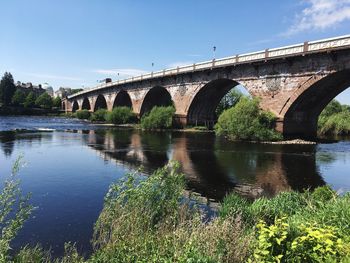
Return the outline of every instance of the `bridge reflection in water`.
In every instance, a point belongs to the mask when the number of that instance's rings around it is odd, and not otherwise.
[[[260,196],[272,196],[281,191],[290,190],[302,190],[308,188],[313,188],[325,184],[316,165],[316,145],[268,145],[239,142],[229,142],[216,137],[212,134],[203,134],[172,132],[147,132],[124,130],[90,130],[81,132],[86,134],[85,143],[107,161],[113,161],[120,165],[135,169],[142,166],[145,173],[149,174],[156,169],[164,165],[170,160],[176,160],[180,162],[182,170],[186,176],[188,188],[208,198],[220,200],[230,191],[235,191],[252,198]]]

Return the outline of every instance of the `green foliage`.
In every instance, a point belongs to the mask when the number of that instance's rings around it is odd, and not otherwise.
[[[262,111],[259,107],[259,99],[251,99],[246,97],[242,97],[237,104],[233,107],[225,111],[221,114],[215,127],[216,132],[218,135],[222,135],[234,140],[236,139],[249,140],[280,140],[283,136],[274,130],[274,126],[276,118],[272,113]]]
[[[147,130],[160,129],[167,129],[172,127],[173,117],[175,113],[175,108],[172,106],[164,107],[160,107],[157,106],[153,107],[150,113],[143,117],[142,116],[141,122],[141,126],[142,128]]]
[[[55,97],[53,100],[53,107],[60,108],[61,108],[61,98],[59,97]]]
[[[39,96],[35,101],[35,105],[42,108],[49,109],[52,107],[53,103],[51,96],[47,93],[45,92]]]
[[[112,185],[106,197],[104,208],[95,226],[94,239],[95,251],[89,261],[94,262],[242,262],[247,256],[250,239],[242,236],[239,223],[233,220],[214,220],[209,223],[203,223],[196,208],[190,208],[187,201],[183,199],[184,189],[184,176],[178,172],[178,164],[172,163],[166,167],[158,170],[145,180],[140,180],[139,176],[130,175],[120,184]]]
[[[222,205],[219,211],[220,216],[225,218],[229,216],[232,217],[240,216],[244,222],[248,226],[252,226],[256,224],[259,220],[263,220],[267,222],[271,223],[278,217],[287,216],[291,216],[304,208],[306,204],[306,201],[304,196],[296,192],[281,192],[273,198],[269,199],[264,197],[256,199],[253,203],[244,198],[234,193],[233,193],[228,196],[223,200]]]
[[[340,104],[337,100],[332,100],[325,108],[321,113],[318,119],[318,130],[320,134],[345,135],[350,133],[350,113],[349,106]]]
[[[235,88],[231,90],[221,99],[216,109],[216,115],[219,116],[220,116],[223,111],[235,106],[242,97],[244,97],[243,93],[237,89]]]
[[[331,115],[339,113],[343,111],[343,107],[342,106],[338,101],[334,99],[329,103],[321,113],[321,116],[330,117]]]
[[[8,72],[5,72],[0,82],[0,103],[4,104],[5,105],[10,105],[14,94],[16,89],[12,75]]]
[[[20,189],[20,183],[16,176],[17,175],[21,165],[21,158],[18,158],[13,166],[12,173],[11,177],[4,182],[4,185],[0,193],[0,262],[8,262],[10,258],[9,253],[11,249],[10,243],[16,236],[18,232],[23,226],[24,222],[28,219],[33,209],[33,208],[29,203],[30,195],[23,195]]]
[[[16,106],[23,105],[25,101],[26,96],[25,92],[20,89],[16,89],[16,90],[12,98],[12,104]]]
[[[79,110],[75,112],[76,117],[79,119],[89,119],[90,117],[90,112],[87,110]]]
[[[109,123],[118,124],[125,124],[134,122],[136,119],[136,117],[131,108],[124,106],[122,107],[117,107],[112,110],[112,112],[109,112],[107,116],[107,120]]]
[[[350,112],[348,111],[341,111],[343,112],[336,113],[328,117],[322,116],[319,117],[319,122],[318,124],[319,128],[319,132],[322,134],[344,135],[350,133]]]
[[[38,245],[32,248],[31,248],[27,246],[21,249],[14,257],[13,262],[16,263],[47,263],[51,262],[51,256],[49,252],[44,250]]]
[[[90,120],[93,121],[105,121],[107,116],[108,111],[105,109],[99,109],[97,110],[90,115]]]
[[[32,92],[30,92],[25,99],[23,106],[27,108],[32,107],[36,106],[35,105],[36,97],[34,93]]]

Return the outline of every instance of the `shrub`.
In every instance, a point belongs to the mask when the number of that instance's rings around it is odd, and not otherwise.
[[[118,124],[125,124],[134,122],[136,118],[135,114],[133,113],[131,108],[124,106],[122,107],[117,107],[113,109],[113,111],[108,113],[107,116],[107,120],[109,123]]]
[[[75,112],[76,117],[79,119],[89,119],[90,115],[90,112],[87,110],[79,110]]]
[[[93,121],[106,121],[106,119],[108,112],[106,109],[98,109],[98,110],[92,113],[90,117],[90,120]]]
[[[259,103],[258,99],[251,99],[246,97],[242,97],[235,106],[229,109],[224,111],[219,117],[218,122],[215,126],[216,134],[228,137],[229,139],[256,140],[279,140],[283,137],[279,133],[274,130],[274,125],[276,118],[272,113],[262,111],[259,107]]]
[[[150,113],[143,117],[142,116],[141,123],[141,127],[144,129],[150,130],[155,129],[167,129],[172,127],[173,117],[175,112],[175,108],[173,106],[163,107],[162,107],[154,106]]]

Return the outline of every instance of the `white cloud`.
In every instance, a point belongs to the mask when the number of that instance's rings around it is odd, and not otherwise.
[[[37,78],[44,79],[64,80],[77,81],[81,81],[82,79],[80,78],[68,76],[53,75],[49,74],[33,73],[23,73],[26,75]]]
[[[193,61],[178,61],[180,62],[175,62],[168,65],[167,64],[167,68],[173,68],[185,66],[192,65],[193,63]]]
[[[298,33],[311,30],[323,30],[328,28],[335,27],[347,20],[350,20],[350,0],[303,0],[303,3],[307,3],[307,7],[302,10],[301,14],[296,15],[294,23],[288,30],[285,35],[289,36]]]
[[[115,76],[119,74],[119,77],[128,77],[141,75],[146,73],[148,72],[143,70],[137,69],[98,69],[93,72],[95,72],[99,74],[106,75],[111,76],[109,75],[113,75]]]

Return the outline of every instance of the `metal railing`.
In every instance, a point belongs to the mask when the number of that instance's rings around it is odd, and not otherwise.
[[[287,46],[249,53],[202,62],[175,68],[160,70],[162,71],[151,72],[143,75],[132,77],[107,83],[90,88],[84,90],[68,97],[68,99],[90,92],[102,89],[127,83],[157,78],[179,74],[216,68],[239,64],[249,63],[279,58],[284,57],[288,57],[297,55],[341,49],[348,47],[350,47],[350,35],[346,35],[338,37],[326,39],[288,46]]]

